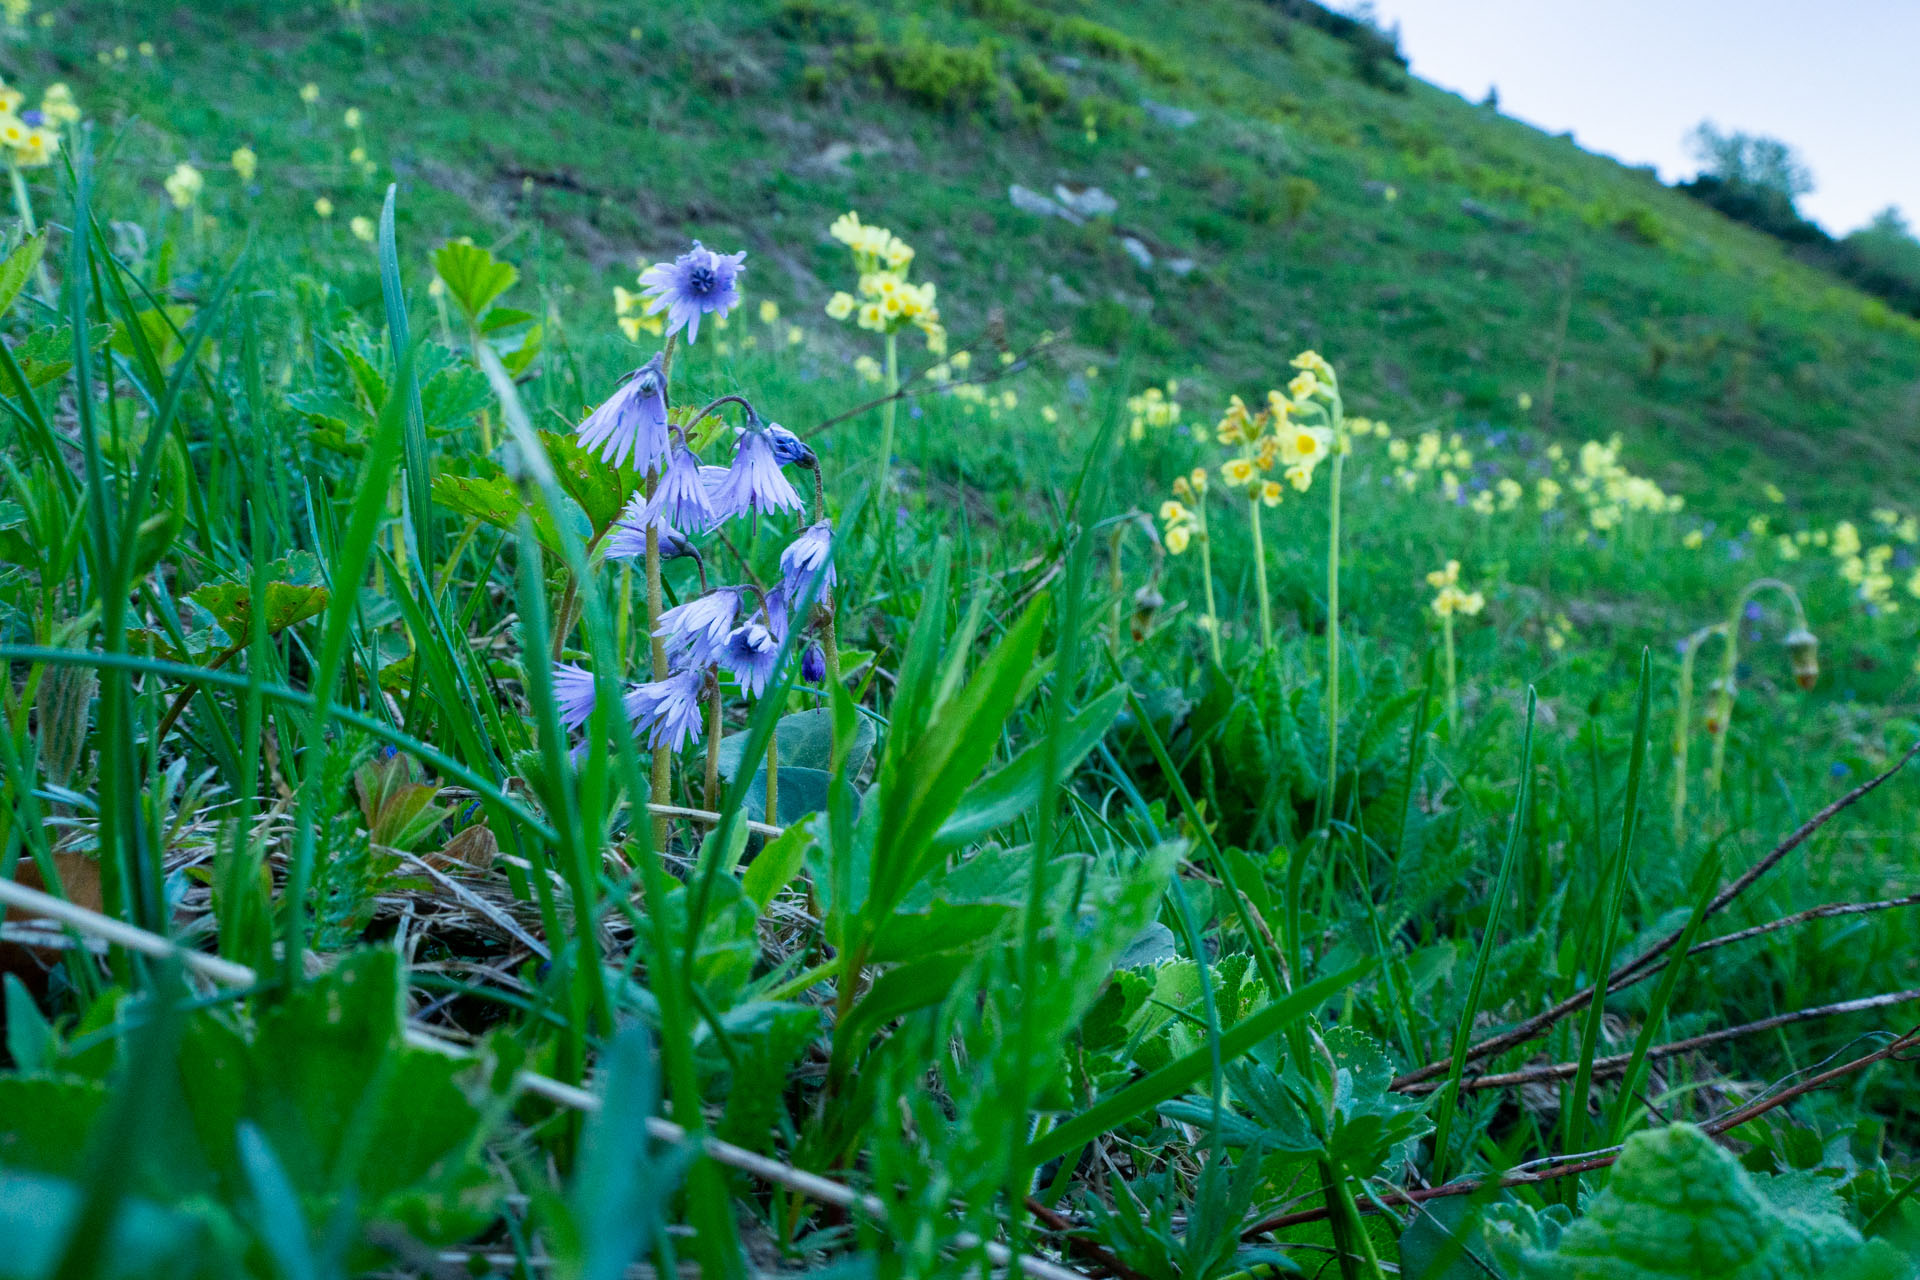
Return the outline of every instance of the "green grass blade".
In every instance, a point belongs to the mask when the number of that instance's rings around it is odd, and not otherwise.
[[[412,360],[403,357],[412,347],[403,285],[400,273],[395,226],[397,185],[389,184],[378,225],[378,250],[382,295],[396,369],[393,385],[405,407],[405,490],[416,559],[415,572],[422,583],[431,585],[438,563],[431,493],[431,461],[420,391]]]
[[[1438,1113],[1431,1180],[1436,1184],[1445,1182],[1450,1137],[1458,1105],[1460,1085],[1488,973],[1519,850],[1531,792],[1533,742],[1537,699],[1534,689],[1529,686],[1519,779],[1509,830],[1465,1002],[1454,1033],[1449,1071],[1436,1108]]]

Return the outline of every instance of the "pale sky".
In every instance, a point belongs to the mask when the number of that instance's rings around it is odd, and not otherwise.
[[[1699,168],[1684,145],[1684,135],[1705,118],[1725,129],[1775,136],[1793,146],[1812,171],[1816,190],[1798,203],[1802,213],[1837,234],[1853,230],[1890,203],[1901,207],[1910,225],[1920,224],[1920,0],[1424,0],[1373,0],[1382,25],[1401,24],[1402,45],[1419,77],[1477,100],[1496,85],[1503,112],[1555,133],[1571,130],[1581,146],[1635,164],[1653,163],[1666,179],[1692,176]]]

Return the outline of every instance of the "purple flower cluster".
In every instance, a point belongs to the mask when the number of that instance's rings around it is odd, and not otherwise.
[[[580,446],[611,465],[635,468],[653,482],[632,496],[604,539],[607,559],[643,558],[651,532],[662,560],[701,556],[692,540],[735,518],[805,512],[804,502],[782,468],[818,469],[818,456],[800,437],[746,408],[727,467],[705,465],[693,446],[712,437],[697,430],[704,413],[679,426],[670,419],[665,351],[635,370],[578,428]],[[705,564],[701,564],[701,592],[660,613],[653,625],[669,664],[662,678],[629,686],[621,702],[631,730],[647,747],[677,752],[702,737],[710,699],[721,697],[721,673],[745,697],[760,698],[777,685],[784,654],[799,654],[799,677],[812,684],[826,679],[826,654],[812,634],[819,615],[791,616],[801,602],[826,603],[836,581],[832,525],[817,511],[816,522],[802,530],[779,555],[779,579],[769,588],[705,585]],[[724,315],[739,302],[738,285],[744,254],[716,254],[696,242],[690,251],[643,273],[651,311],[667,311],[669,336],[683,329],[693,342],[702,316]],[[562,723],[569,733],[579,732],[592,718],[596,697],[593,673],[564,662],[552,674]]]

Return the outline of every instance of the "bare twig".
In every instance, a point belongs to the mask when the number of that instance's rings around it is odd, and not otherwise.
[[[859,417],[894,400],[904,400],[960,386],[987,384],[1023,371],[1031,360],[1057,343],[1057,339],[1036,343],[1017,355],[1011,363],[1003,366],[986,368],[971,377],[939,383],[916,384],[924,374],[924,370],[903,381],[899,389],[827,419],[799,434],[806,440],[824,433],[842,422]]]
[[[1779,1092],[1738,1108],[1701,1126],[1708,1135],[1717,1136],[1805,1094],[1920,1045],[1920,1028],[1913,1029],[1874,1052],[1848,1061]],[[1577,1159],[1533,1170],[1505,1175],[1498,1179],[1498,1186],[1509,1187],[1535,1184],[1605,1168],[1618,1160],[1618,1151]],[[1381,1192],[1379,1198],[1389,1204],[1417,1204],[1436,1199],[1474,1194],[1488,1184],[1484,1178],[1413,1189],[1390,1188]],[[1270,1216],[1242,1230],[1244,1238],[1326,1219],[1331,1215],[1331,1207],[1324,1206]],[[1361,1206],[1363,1213],[1373,1209],[1370,1204]]]
[[[1649,1060],[1675,1056],[1715,1044],[1797,1023],[1884,1007],[1920,999],[1920,989],[1909,989],[1788,1012],[1733,1027],[1720,1029],[1649,1048],[1646,1055]],[[1579,1065],[1575,1061],[1536,1066],[1470,1078],[1460,1083],[1463,1090],[1500,1088],[1574,1077]],[[1633,1061],[1631,1052],[1593,1059],[1591,1069],[1596,1078],[1624,1070]],[[1441,1083],[1425,1080],[1405,1087],[1401,1092],[1428,1093],[1439,1090]]]
[[[1895,764],[1822,809],[1712,899],[1704,915],[1717,914],[1764,874],[1841,812],[1855,804],[1899,772],[1920,750],[1918,741]],[[1472,1061],[1499,1053],[1538,1037],[1562,1019],[1586,1007],[1595,995],[1596,983],[1507,1030],[1468,1047],[1466,1061]],[[1676,945],[1684,933],[1684,926],[1663,937],[1639,957],[1611,973],[1606,984],[1609,993],[1651,972],[1650,965]],[[1449,1062],[1443,1058],[1395,1078],[1391,1087],[1399,1089],[1440,1076],[1448,1070]]]

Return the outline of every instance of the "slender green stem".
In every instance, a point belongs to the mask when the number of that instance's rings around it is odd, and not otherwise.
[[[1459,712],[1456,677],[1456,660],[1453,619],[1451,612],[1441,616],[1444,664],[1448,714],[1448,739],[1453,740],[1459,732]]]
[[[1330,411],[1333,431],[1330,482],[1327,584],[1326,673],[1327,761],[1326,765],[1327,817],[1331,822],[1337,781],[1340,717],[1340,647],[1339,626],[1340,612],[1339,579],[1341,532],[1341,492],[1345,449],[1344,418],[1338,386],[1333,389]]]
[[[837,646],[836,610],[833,587],[823,584],[815,607],[821,620],[820,630],[827,675],[826,687],[830,690],[839,686],[842,677]],[[813,469],[815,498],[814,517],[816,521],[825,518],[825,495],[823,474],[817,460]]]
[[[1683,643],[1680,670],[1676,685],[1676,711],[1672,751],[1673,793],[1671,820],[1671,833],[1676,849],[1684,843],[1688,782],[1692,704],[1695,660],[1699,649],[1710,637],[1723,632],[1718,624],[1697,630]]]
[[[706,725],[706,753],[704,787],[705,806],[710,810],[718,810],[720,796],[719,765],[719,750],[722,727],[722,704],[717,681],[709,679]]]
[[[1213,660],[1216,666],[1223,666],[1219,621],[1211,566],[1210,539],[1205,516],[1205,500],[1203,495],[1198,504],[1200,513],[1199,528],[1204,597],[1207,614],[1208,632]]]
[[[890,332],[885,337],[885,355],[884,374],[887,397],[882,408],[882,437],[878,456],[874,490],[875,512],[886,524],[885,504],[891,476],[891,461],[894,444],[899,385],[897,354],[897,334]]]
[[[765,820],[768,825],[777,825],[778,773],[779,764],[777,726],[776,731],[769,736],[766,759]]]
[[[1263,653],[1271,653],[1273,643],[1271,606],[1261,519],[1259,498],[1256,493],[1249,497],[1249,513],[1256,573],[1262,646]]]
[[[1726,646],[1720,679],[1725,690],[1725,714],[1713,741],[1707,784],[1708,795],[1717,796],[1721,790],[1727,741],[1730,737],[1734,683],[1737,674],[1740,627],[1747,604],[1763,590],[1776,590],[1786,597],[1794,614],[1797,628],[1805,629],[1805,614],[1798,597],[1790,585],[1776,578],[1761,578],[1748,583],[1736,597],[1724,626]]]

